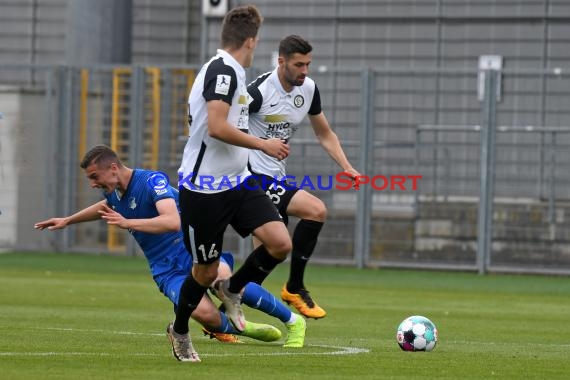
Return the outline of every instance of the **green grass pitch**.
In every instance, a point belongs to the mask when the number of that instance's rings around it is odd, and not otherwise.
[[[0,379],[172,379],[176,378],[241,379],[471,379],[568,378],[570,371],[570,279],[563,277],[520,276],[401,270],[360,270],[349,268],[310,266],[307,271],[307,281],[314,296],[330,315],[321,320],[309,320],[305,349],[283,349],[280,344],[260,343],[250,340],[241,345],[222,344],[202,336],[196,323],[190,323],[194,344],[202,359],[202,363],[179,363],[172,356],[164,330],[173,313],[169,301],[158,292],[148,273],[144,258],[16,253],[0,254]],[[433,352],[402,352],[395,341],[396,327],[405,317],[416,314],[428,316],[439,328],[439,341]],[[286,278],[288,269],[288,264],[280,266],[266,281],[265,286],[276,295]],[[244,307],[249,320],[272,323],[284,331],[281,322]]]

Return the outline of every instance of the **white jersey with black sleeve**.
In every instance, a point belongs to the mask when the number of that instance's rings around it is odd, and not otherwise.
[[[181,165],[178,171],[180,185],[190,190],[205,193],[214,193],[224,191],[233,188],[245,178],[251,174],[247,167],[249,149],[229,144],[209,136],[208,131],[208,124],[207,101],[222,100],[230,105],[228,117],[228,123],[248,134],[248,109],[251,98],[248,93],[245,80],[246,76],[244,68],[228,53],[223,50],[218,50],[216,55],[202,67],[195,79],[188,101],[189,137],[185,146]]]
[[[279,138],[289,142],[292,137],[307,114],[318,115],[322,111],[319,91],[314,81],[307,76],[301,86],[294,86],[290,92],[286,92],[278,79],[277,69],[261,75],[254,81],[248,85],[248,91],[253,100],[250,104],[249,111],[249,129],[251,134],[263,138]],[[258,150],[250,150],[249,157],[250,169],[257,174],[262,174],[280,179],[286,175],[286,160],[278,160]]]

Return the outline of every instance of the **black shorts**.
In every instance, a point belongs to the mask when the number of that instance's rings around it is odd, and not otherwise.
[[[286,225],[288,224],[288,220],[287,209],[290,202],[293,197],[299,190],[299,189],[285,181],[279,180],[272,177],[260,174],[254,174],[260,185],[277,209]]]
[[[185,244],[188,251],[192,253],[194,263],[209,264],[218,259],[223,249],[223,235],[228,225],[232,226],[237,233],[244,237],[248,236],[258,227],[272,221],[282,221],[280,215],[254,178],[250,178],[246,180],[246,186],[242,186],[218,193],[201,193],[182,188],[180,192],[179,202],[181,211],[181,221]]]

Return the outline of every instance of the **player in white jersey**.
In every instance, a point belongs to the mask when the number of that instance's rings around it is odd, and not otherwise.
[[[321,108],[320,94],[314,81],[308,77],[308,69],[312,59],[312,47],[307,41],[297,35],[290,35],[280,42],[277,68],[260,76],[248,86],[248,92],[253,99],[249,108],[249,126],[251,134],[267,139],[278,138],[289,141],[307,114],[313,129],[320,144],[336,163],[345,171],[354,176],[361,175],[348,161],[337,136],[332,130]],[[284,301],[296,307],[303,315],[313,318],[323,318],[327,313],[311,297],[304,284],[305,267],[315,248],[319,234],[325,220],[327,211],[323,202],[315,196],[284,181],[280,181],[286,174],[286,160],[278,160],[260,151],[252,150],[249,157],[250,170],[255,175],[261,177],[260,185],[264,188],[286,222],[288,214],[301,219],[295,229],[292,240],[293,246],[289,279],[282,289],[281,296]]]
[[[203,66],[196,78],[189,97],[189,122],[190,134],[185,149],[179,173],[181,220],[185,246],[193,256],[194,266],[181,287],[176,317],[171,329],[173,348],[180,358],[190,354],[185,352],[187,345],[176,343],[190,340],[188,333],[188,320],[205,292],[216,278],[225,230],[229,224],[244,237],[252,233],[260,239],[263,244],[251,253],[245,262],[229,279],[215,283],[216,292],[226,307],[226,313],[237,330],[241,331],[246,327],[241,305],[240,291],[249,282],[261,283],[277,264],[284,261],[291,249],[291,240],[280,216],[254,178],[244,178],[251,174],[247,169],[248,149],[256,149],[278,159],[285,159],[289,151],[288,145],[280,139],[263,139],[248,134],[248,107],[251,100],[246,89],[244,68],[251,66],[258,39],[257,34],[262,21],[261,15],[255,6],[246,5],[234,8],[224,16],[221,35],[221,47],[216,56]]]

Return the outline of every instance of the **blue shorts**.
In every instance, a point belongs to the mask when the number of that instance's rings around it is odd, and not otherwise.
[[[160,290],[174,305],[178,304],[180,289],[187,276],[190,272],[192,267],[192,258],[182,244],[183,250],[179,251],[177,255],[170,256],[166,259],[162,260],[159,265],[153,266],[153,272],[156,273],[153,277]],[[223,252],[220,257],[220,261],[226,263],[233,272],[234,261],[232,253]]]

